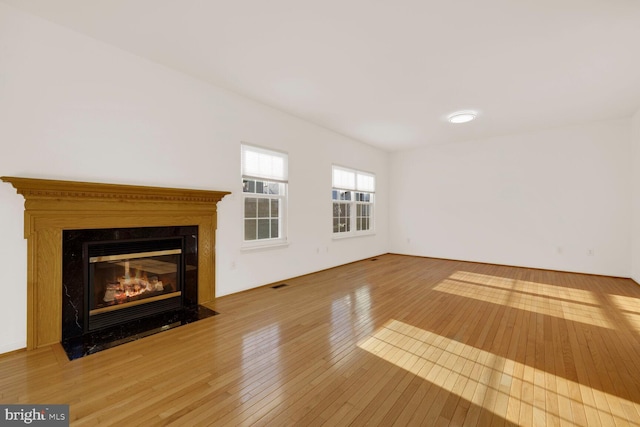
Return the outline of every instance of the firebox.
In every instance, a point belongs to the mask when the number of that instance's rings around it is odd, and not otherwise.
[[[105,348],[217,313],[197,305],[198,287],[197,226],[175,226],[77,230],[63,230],[63,289],[62,344],[71,359]]]
[[[93,330],[134,319],[141,316],[182,307],[182,283],[183,279],[182,238],[169,238],[137,241],[88,243],[87,247],[89,267],[87,289],[88,305],[87,330]],[[186,266],[192,271],[196,266]]]

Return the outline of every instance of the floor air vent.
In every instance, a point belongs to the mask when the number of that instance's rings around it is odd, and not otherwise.
[[[288,285],[283,283],[283,284],[276,285],[272,287],[272,289],[276,289],[288,286]]]

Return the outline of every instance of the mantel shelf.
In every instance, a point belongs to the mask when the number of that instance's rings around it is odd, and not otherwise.
[[[26,201],[39,200],[49,200],[53,199],[73,201],[82,200],[106,200],[145,201],[156,202],[160,201],[182,203],[186,202],[195,203],[218,203],[228,192],[173,188],[96,183],[12,177],[0,177],[2,181],[11,183],[19,194],[23,195]]]

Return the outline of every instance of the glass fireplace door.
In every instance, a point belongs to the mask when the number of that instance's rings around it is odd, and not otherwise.
[[[89,258],[89,316],[95,315],[150,302],[181,296],[180,282],[181,260],[182,249],[169,249],[164,250],[111,255],[95,256]]]

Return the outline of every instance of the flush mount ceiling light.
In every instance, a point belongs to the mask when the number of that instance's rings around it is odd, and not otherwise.
[[[448,121],[451,123],[457,124],[470,122],[476,118],[477,114],[475,111],[458,111],[448,116]]]

